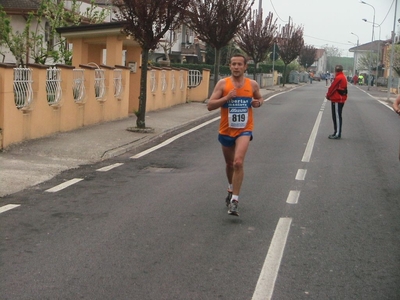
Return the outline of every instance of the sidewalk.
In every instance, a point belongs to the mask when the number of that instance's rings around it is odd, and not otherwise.
[[[162,110],[149,112],[146,115],[146,127],[150,127],[155,129],[154,133],[138,133],[127,131],[127,127],[136,127],[136,115],[124,119],[81,128],[70,132],[58,133],[49,137],[26,141],[18,144],[12,145],[0,153],[0,197],[17,192],[50,179],[65,170],[100,161],[143,147],[150,142],[157,142],[167,135],[213,118],[219,115],[219,110],[208,112],[205,103],[186,103]],[[273,94],[284,90],[288,90],[299,85],[291,84],[286,84],[285,87],[276,86],[260,90],[264,99]]]
[[[358,88],[366,92],[378,100],[386,102],[390,105],[394,102],[398,95],[391,93],[389,94],[389,98],[388,100],[387,88],[382,86],[377,86],[379,87],[373,86],[369,87],[369,91],[367,85],[362,85],[364,86],[357,85]]]

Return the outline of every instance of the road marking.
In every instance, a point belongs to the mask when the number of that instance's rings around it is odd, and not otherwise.
[[[57,192],[70,186],[74,184],[83,180],[84,179],[79,178],[76,178],[72,179],[56,186],[52,188],[45,190],[45,192]]]
[[[279,93],[278,93],[271,96],[265,99],[264,102],[266,102],[277,96],[285,93],[289,91],[284,91]]]
[[[318,114],[316,121],[313,128],[307,144],[302,160],[302,162],[309,162],[310,160],[314,145],[316,137],[321,120],[322,118],[323,110],[321,107],[321,109]],[[322,107],[326,106],[325,105],[325,103],[327,100],[325,99]]]
[[[291,190],[289,193],[288,198],[287,196],[287,201],[285,201],[289,204],[297,204],[298,202],[299,197],[300,195],[300,191],[298,190]]]
[[[117,167],[121,166],[122,165],[124,164],[122,163],[116,163],[114,164],[100,168],[95,171],[104,172],[105,172]]]
[[[0,213],[2,213],[15,208],[21,206],[17,204],[9,204],[1,207],[0,208]]]
[[[289,90],[283,91],[279,93],[273,95],[265,99],[264,98],[264,102],[266,102],[279,95],[290,92],[295,89],[300,88],[298,87],[294,87],[290,89]]]
[[[305,180],[305,178],[307,171],[306,169],[298,169],[295,179],[298,180]]]
[[[221,118],[219,116],[208,121],[190,129],[175,136],[171,138],[170,138],[163,142],[153,147],[139,153],[129,158],[133,159],[137,159],[150,153],[169,144],[178,139],[184,136],[201,128],[209,124],[214,122],[219,119]]]
[[[273,237],[263,266],[257,283],[256,288],[253,294],[252,300],[262,300],[271,299],[274,289],[275,282],[277,277],[283,255],[284,250],[289,232],[292,220],[292,218],[280,218],[278,223]]]

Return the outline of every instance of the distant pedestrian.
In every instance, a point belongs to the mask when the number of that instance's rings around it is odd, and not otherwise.
[[[309,79],[311,85],[313,80],[314,75],[310,70],[309,75]]]
[[[325,77],[326,81],[326,85],[327,87],[330,80],[330,74],[327,70]]]
[[[353,77],[352,81],[355,86],[356,84],[357,86],[358,82],[359,79],[357,74],[356,73]]]
[[[230,58],[230,66],[231,76],[220,80],[215,87],[207,105],[209,111],[220,108],[221,115],[218,139],[222,146],[222,150],[225,161],[225,168],[228,181],[228,195],[226,198],[226,204],[229,208],[228,213],[230,215],[239,216],[238,209],[239,194],[244,175],[244,171],[243,166],[245,157],[249,144],[253,137],[252,133],[254,125],[253,116],[253,108],[259,108],[263,103],[263,99],[261,95],[258,83],[245,77],[244,74],[247,69],[247,60],[243,55],[235,54]]]
[[[329,139],[340,139],[342,132],[342,113],[343,107],[347,98],[347,81],[346,77],[343,73],[343,65],[335,65],[335,78],[333,82],[329,88],[327,93],[326,98],[331,101],[332,118],[334,127],[334,134],[329,135]]]
[[[364,85],[364,76],[362,74],[358,77],[358,81],[359,85]]]

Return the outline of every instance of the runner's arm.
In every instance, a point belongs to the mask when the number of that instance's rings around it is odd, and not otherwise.
[[[394,102],[393,105],[392,105],[395,112],[400,115],[400,107],[399,109],[400,101],[400,96],[398,96]]]
[[[263,103],[264,101],[260,92],[260,89],[258,84],[256,81],[252,80],[251,85],[252,83],[253,95],[253,99],[251,103],[252,107],[260,107]]]
[[[226,96],[222,96],[225,85],[225,80],[223,79],[219,81],[218,81],[217,85],[216,85],[212,94],[207,104],[207,109],[210,111],[214,110],[221,107],[223,105],[228,101],[234,97],[236,96],[236,90],[231,90]]]

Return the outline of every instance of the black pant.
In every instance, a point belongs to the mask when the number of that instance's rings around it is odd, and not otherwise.
[[[344,103],[331,102],[331,106],[332,116],[334,128],[334,135],[341,137],[342,127],[342,112],[344,104]]]

